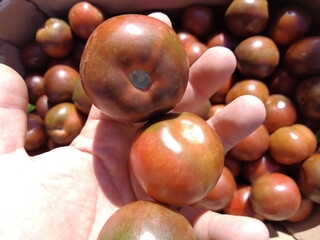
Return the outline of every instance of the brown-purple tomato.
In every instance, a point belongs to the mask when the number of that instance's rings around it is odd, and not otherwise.
[[[320,74],[320,68],[319,64],[320,58],[320,53],[318,49],[320,48],[320,36],[309,36],[297,40],[291,44],[285,53],[284,58],[284,63],[289,72],[295,76],[301,78],[307,78],[317,76]]]
[[[73,44],[73,36],[72,31],[68,23],[61,19],[51,17],[47,19],[43,27],[38,29],[36,33],[36,40],[39,44],[43,52],[50,56],[55,58],[59,58],[67,56],[72,50]]]
[[[206,196],[210,190],[214,187],[220,176],[223,168],[224,160],[224,150],[220,139],[216,132],[201,118],[191,113],[183,112],[185,113],[171,113],[149,121],[138,131],[131,148],[129,167],[132,178],[135,179],[148,196],[156,200],[170,205],[181,206],[185,206],[195,203]]]
[[[27,113],[27,130],[25,138],[25,146],[24,146],[27,151],[31,151],[36,150],[45,145],[47,141],[48,137],[44,123],[43,118],[36,114]]]
[[[181,25],[183,29],[188,31],[195,35],[198,38],[202,38],[206,37],[211,33],[213,28],[215,24],[215,16],[213,10],[207,5],[193,5],[188,7],[183,11],[181,19]]]
[[[299,38],[305,36],[310,29],[311,25],[311,14],[307,10],[300,6],[296,5],[288,5],[277,10],[273,13],[273,17],[270,19],[270,23],[268,29],[268,36],[279,46],[287,46],[289,45]]]
[[[50,108],[46,114],[44,119],[47,132],[49,136],[53,141],[55,143],[61,145],[65,145],[70,144],[75,137],[79,134],[84,124],[85,120],[84,116],[79,112],[73,103],[63,102]]]
[[[320,76],[316,77],[308,78],[301,81],[298,85],[296,89],[295,98],[298,109],[300,114],[305,117],[308,118],[320,121]]]
[[[226,26],[230,32],[236,36],[241,38],[259,34],[264,30],[268,23],[269,19],[269,9],[267,0],[233,0],[229,5],[225,13],[224,19]]]
[[[242,75],[248,78],[252,78],[263,79],[271,75],[274,71],[278,65],[280,60],[280,53],[275,43],[272,39],[265,36],[260,35],[256,35],[245,39],[240,42],[235,49],[234,52],[237,59],[237,68]]]
[[[165,205],[151,201],[135,201],[121,207],[121,208],[111,215],[102,228],[97,239],[98,240],[110,240],[127,239],[134,240],[151,239],[167,239],[196,240],[194,231],[191,225],[183,215]]]
[[[295,182],[292,178],[284,174],[280,173],[270,173],[262,175],[258,178],[252,183],[251,188],[250,201],[255,212],[263,216],[265,219],[275,221],[282,221],[287,219],[293,216],[298,210],[300,206],[301,202],[301,196],[299,188]]]
[[[74,68],[64,65],[54,65],[47,70],[44,75],[44,89],[45,93],[50,101],[56,103],[68,101],[72,101],[72,96],[75,86],[80,80],[80,76],[78,72]]]
[[[88,40],[81,59],[80,68],[81,80],[85,91],[92,103],[104,113],[118,120],[128,122],[139,122],[147,120],[155,116],[170,111],[181,99],[187,86],[189,71],[189,66],[187,56],[184,47],[182,43],[173,29],[163,22],[152,17],[136,14],[125,14],[116,16],[108,19],[98,26]]]
[[[34,74],[30,75],[25,78],[25,82],[28,90],[28,93],[29,103],[34,104],[35,104],[38,98],[44,94],[44,79],[43,75],[37,74]]]

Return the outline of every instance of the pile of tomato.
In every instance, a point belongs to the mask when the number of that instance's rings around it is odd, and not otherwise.
[[[32,155],[69,144],[80,133],[93,104],[106,114],[118,120],[133,123],[152,120],[139,129],[132,147],[130,163],[132,174],[151,198],[170,206],[182,206],[194,204],[215,211],[273,221],[300,221],[308,217],[316,204],[320,204],[320,157],[317,138],[320,127],[320,35],[315,26],[315,17],[303,6],[296,3],[261,0],[257,1],[234,0],[226,6],[193,5],[182,9],[164,10],[172,20],[172,28],[164,23],[147,16],[149,12],[110,16],[88,2],[79,2],[70,9],[65,19],[49,18],[36,33],[34,38],[23,47],[20,58],[28,70],[25,79],[29,94],[28,125],[25,148]],[[218,45],[232,50],[237,60],[237,67],[234,73],[224,84],[199,110],[197,115],[189,113],[168,113],[181,99],[187,85],[189,69],[205,51]],[[215,132],[206,125],[206,121],[239,96],[248,94],[258,97],[266,106],[266,118],[263,124],[224,154],[223,147]],[[168,173],[166,166],[156,166],[144,159],[157,150],[164,153],[153,160],[161,163],[160,157],[187,161],[185,172],[195,167],[201,174],[184,176],[183,170],[179,173],[182,181],[188,177],[194,177],[187,189],[181,189],[181,183],[171,180],[177,176],[166,175],[168,182],[157,182],[157,171],[161,168],[160,174]],[[200,131],[207,143],[198,145],[197,151],[189,151],[190,147],[172,150],[175,144],[170,137],[164,142],[163,133],[174,128],[188,129],[188,131]],[[207,151],[211,157],[200,159],[207,162],[195,163],[195,158]],[[147,131],[152,127],[160,130],[158,136]],[[140,31],[147,35],[137,41],[135,37]],[[198,135],[185,137],[199,143]],[[203,177],[208,171],[215,172],[212,176]],[[167,206],[156,205],[152,207],[168,209]],[[152,177],[148,176],[146,168],[153,173]],[[115,71],[116,67],[122,69],[121,73]],[[184,151],[179,157],[176,151]]]

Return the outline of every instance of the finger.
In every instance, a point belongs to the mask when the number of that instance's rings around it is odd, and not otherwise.
[[[176,106],[175,111],[181,111],[196,112],[199,106],[202,106],[223,84],[232,74],[236,67],[236,60],[234,55],[231,50],[224,47],[214,47],[208,49],[190,68],[190,73],[188,85],[184,95],[180,103]]]
[[[170,27],[172,27],[172,24],[170,18],[165,14],[161,12],[154,12],[147,15],[155,18],[165,23]]]
[[[197,209],[190,206],[181,208],[181,212],[192,224],[196,234],[197,240],[211,240],[215,239],[224,240],[231,240],[235,239],[240,240],[265,240],[269,239],[269,233],[267,228],[265,224],[259,220],[252,218],[240,216],[234,216],[225,214],[221,214],[210,211]]]
[[[12,152],[19,148],[23,148],[24,146],[26,130],[26,113],[28,101],[28,97],[27,88],[22,78],[16,71],[9,67],[3,64],[0,64],[0,153],[7,153]]]
[[[213,127],[218,134],[224,146],[225,152],[229,150],[237,143],[244,138],[250,134],[257,128],[262,124],[266,116],[266,111],[265,106],[261,100],[254,96],[250,95],[245,95],[237,98],[229,104],[225,106],[222,110],[218,112],[211,118],[206,122]]]

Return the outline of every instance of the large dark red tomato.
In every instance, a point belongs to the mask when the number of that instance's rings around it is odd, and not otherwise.
[[[162,204],[150,201],[135,201],[124,206],[117,211],[107,220],[99,234],[98,240],[110,240],[129,239],[131,240],[164,239],[195,240],[196,238],[192,227],[185,217],[178,212]]]
[[[131,175],[148,195],[155,200],[172,205],[180,206],[189,205],[194,203],[205,197],[214,186],[218,180],[222,172],[224,161],[224,152],[222,144],[218,135],[204,120],[194,114],[185,112],[180,114],[176,113],[169,114],[150,121],[139,130],[133,142],[130,157],[130,171]]]
[[[91,101],[95,105],[104,113],[120,121],[133,122],[137,122],[146,120],[156,115],[164,113],[172,109],[181,99],[183,95],[188,81],[189,67],[188,61],[184,47],[174,30],[161,21],[149,16],[134,14],[128,14],[126,15],[119,15],[108,19],[98,26],[89,38],[83,53],[80,65],[80,73],[84,89]]]
[[[301,196],[300,191],[297,185],[293,179],[286,175],[281,173],[268,173],[270,174],[265,174],[259,177],[252,183],[251,190],[250,200],[253,208],[256,212],[264,217],[269,220],[278,221],[286,220],[294,215],[298,210],[300,206],[301,202]]]

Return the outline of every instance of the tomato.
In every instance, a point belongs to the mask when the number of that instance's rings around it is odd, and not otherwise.
[[[78,72],[73,68],[66,65],[62,65],[58,64],[60,65],[55,65],[51,67],[45,72],[44,77],[44,91],[50,101],[56,103],[67,101],[71,101],[73,92],[76,84],[80,81],[80,76]]]
[[[250,201],[254,210],[265,218],[269,220],[276,221],[280,221],[285,220],[293,216],[298,210],[300,206],[301,202],[301,196],[300,191],[297,185],[293,179],[286,175],[281,173],[268,173],[270,174],[265,174],[259,177],[252,183],[251,190]]]
[[[207,196],[198,202],[198,204],[209,209],[213,211],[217,211],[221,210],[228,205],[231,201],[236,190],[237,186],[237,184],[233,175],[231,171],[226,167],[224,167],[221,175],[217,183],[211,190],[207,195]]]
[[[318,76],[316,77],[315,77],[304,79],[299,83],[296,89],[296,93],[295,98],[298,109],[300,114],[305,117],[311,119],[316,120],[320,120],[320,102],[319,98],[320,86],[320,77]]]
[[[320,204],[320,155],[319,153],[315,153],[304,161],[301,166],[299,170],[298,184],[302,192],[310,199],[316,203]]]
[[[82,1],[73,5],[70,9],[68,13],[68,18],[71,29],[75,32],[77,36],[81,37],[83,39],[87,40],[96,27],[104,21],[104,15],[102,11],[101,10],[90,3],[86,1]]]
[[[226,26],[230,32],[236,36],[241,38],[259,34],[263,31],[268,23],[269,19],[269,9],[267,0],[233,0],[228,6],[227,10],[226,10],[224,18]]]
[[[265,126],[262,124],[248,136],[244,138],[231,148],[229,152],[231,156],[239,160],[244,161],[253,161],[263,156],[263,155],[267,150],[269,146],[269,133]]]
[[[106,222],[101,230],[97,240],[109,240],[128,239],[132,240],[155,239],[168,239],[195,240],[196,238],[192,227],[185,217],[178,212],[166,206],[156,202],[148,201],[135,201],[122,207],[113,214]]]
[[[237,46],[234,51],[237,59],[237,68],[242,75],[248,78],[264,79],[270,76],[278,66],[280,59],[280,53],[278,47],[272,39],[265,36],[260,35],[256,35],[245,39],[240,42]]]
[[[282,164],[288,165],[298,163],[304,160],[310,156],[315,152],[317,145],[317,141],[315,136],[311,130],[304,125],[300,124],[293,124],[293,125],[281,127],[279,128],[270,135],[269,151],[273,158],[278,162]]]
[[[250,201],[251,187],[250,185],[239,185],[234,193],[234,195],[231,201],[230,202],[223,210],[225,214],[228,214],[240,216],[246,216],[262,220],[264,220],[264,218],[253,210],[252,205]]]
[[[169,111],[181,100],[187,85],[189,72],[189,66],[187,56],[184,47],[182,43],[173,29],[164,23],[152,17],[136,14],[128,14],[126,15],[119,15],[108,19],[98,26],[89,38],[84,50],[80,64],[80,73],[83,87],[91,102],[103,112],[111,117],[121,121],[130,122],[139,122]]]
[[[46,54],[52,57],[57,58],[65,57],[72,51],[73,43],[73,37],[71,29],[68,23],[61,19],[55,18],[48,18],[43,27],[39,29],[36,33],[36,41],[40,46],[42,51]]]
[[[265,127],[270,131],[268,132],[272,132],[279,128],[283,126],[289,126],[295,123],[296,122],[298,113],[294,104],[289,98],[281,94],[271,94],[267,99],[267,101],[265,105],[266,107],[266,118],[264,122]]]
[[[216,183],[222,172],[224,160],[224,152],[222,144],[218,135],[204,120],[194,114],[185,112],[186,113],[171,113],[148,122],[139,130],[133,142],[130,155],[130,174],[150,197],[156,200],[170,205],[183,206],[195,203],[206,196]]]
[[[47,132],[49,136],[55,144],[64,145],[70,144],[75,137],[79,134],[84,124],[85,120],[84,116],[78,111],[74,104],[67,102],[63,102],[56,105],[49,109],[45,116],[45,125]]]
[[[27,151],[31,151],[36,150],[45,145],[47,141],[48,137],[43,120],[39,115],[35,114],[28,113],[27,116],[27,128],[25,140],[25,146],[24,146]]]

